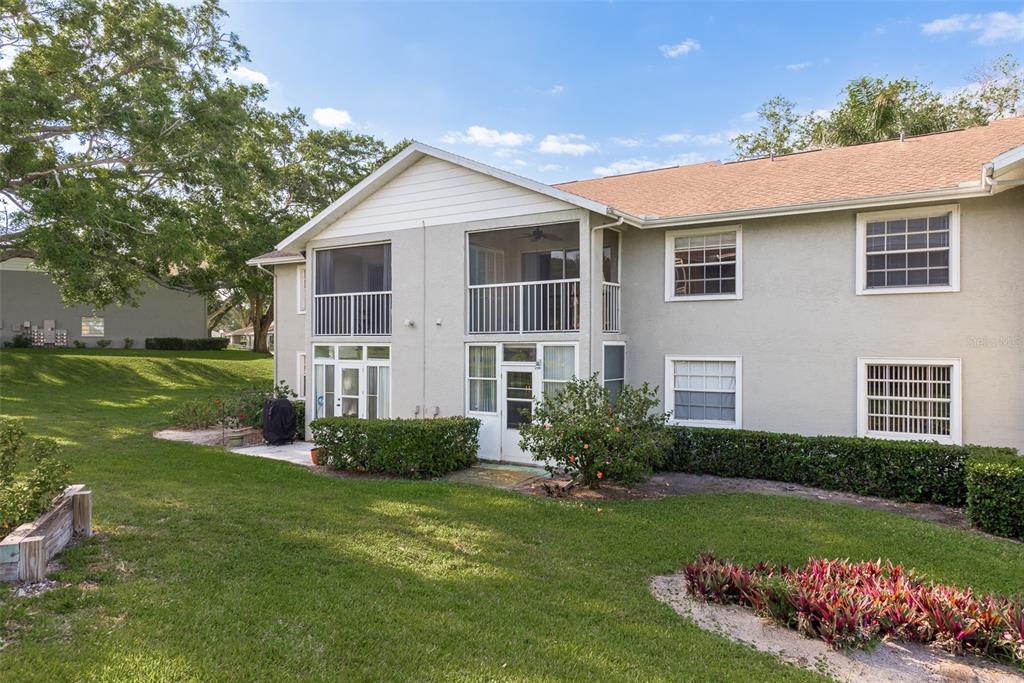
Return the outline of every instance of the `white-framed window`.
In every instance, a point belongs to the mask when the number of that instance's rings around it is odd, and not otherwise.
[[[615,403],[625,384],[625,342],[603,342],[602,381],[612,403]]]
[[[468,411],[475,413],[497,414],[497,388],[498,384],[497,367],[497,347],[493,345],[467,345]]]
[[[307,354],[304,352],[298,352],[296,355],[296,384],[294,390],[298,398],[304,399],[306,395],[306,389],[307,375],[306,366]]]
[[[542,387],[544,396],[553,396],[562,390],[565,386],[576,374],[576,345],[543,344],[542,371]]]
[[[962,444],[961,371],[961,359],[907,358],[863,358],[858,358],[858,435],[876,438],[935,441],[952,444]]]
[[[959,254],[960,248],[960,227],[959,208],[956,204],[856,214],[856,295],[943,292],[955,292],[960,290]]]
[[[671,356],[666,356],[665,377],[666,396],[664,401],[672,423],[689,426],[722,427],[738,428],[742,426],[742,359],[738,357],[698,356]]]
[[[666,236],[665,301],[725,300],[742,298],[742,226],[729,226],[709,229],[667,231]]]
[[[103,317],[97,316],[83,316],[81,319],[81,336],[86,337],[103,337],[105,333],[105,321]]]
[[[296,278],[296,293],[297,297],[296,308],[297,313],[304,314],[306,310],[307,282],[305,265],[301,265],[297,267]]]

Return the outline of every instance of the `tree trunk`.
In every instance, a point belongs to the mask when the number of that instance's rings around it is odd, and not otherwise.
[[[207,327],[208,329],[208,334],[214,332],[216,328],[224,317],[234,310],[240,302],[229,300],[223,302],[219,308],[208,315]]]
[[[269,327],[273,319],[273,304],[272,300],[267,306],[266,311],[263,310],[264,303],[262,295],[250,299],[251,309],[251,315],[253,330],[253,350],[256,352],[266,353],[269,351],[268,344],[268,337]]]

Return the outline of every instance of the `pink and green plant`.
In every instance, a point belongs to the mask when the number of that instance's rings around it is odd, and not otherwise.
[[[859,562],[811,558],[804,566],[792,567],[759,563],[750,567],[718,559],[706,552],[683,568],[689,594],[711,602],[748,606],[760,615],[838,648],[867,647],[883,638],[930,644],[957,654],[971,653],[1024,666],[1024,603],[998,596],[976,596],[971,589],[932,583],[912,571],[890,562]]]

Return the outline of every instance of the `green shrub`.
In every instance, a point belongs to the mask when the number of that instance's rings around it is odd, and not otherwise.
[[[295,411],[296,421],[296,439],[303,440],[305,437],[305,402],[302,400],[292,400],[292,404]]]
[[[265,401],[271,398],[282,398],[293,399],[295,395],[283,380],[276,386],[271,386],[264,383],[257,383],[237,390],[229,394],[214,397],[188,400],[182,403],[172,411],[172,419],[175,426],[187,429],[205,429],[222,423],[229,428],[246,427],[262,427],[262,414]],[[296,416],[301,427],[300,416]],[[304,414],[304,404],[302,408]]]
[[[544,397],[535,405],[532,422],[520,426],[520,447],[545,463],[545,468],[551,473],[564,470],[577,480],[589,486],[595,486],[604,480],[631,486],[644,479],[661,460],[670,443],[670,438],[665,429],[666,415],[655,411],[660,402],[655,391],[645,384],[638,388],[625,386],[613,405],[600,381],[595,376],[585,379],[574,378],[556,393]]]
[[[229,340],[226,338],[208,338],[186,339],[174,337],[169,337],[165,338],[149,338],[145,339],[144,345],[146,349],[157,350],[195,350],[199,351],[216,350],[223,350],[227,348]]]
[[[173,424],[184,429],[206,429],[218,424],[222,418],[220,406],[214,399],[191,399],[185,401],[177,406],[172,413]]]
[[[1024,458],[1008,455],[986,455],[973,458],[967,463],[966,474],[967,498],[967,514],[975,526],[994,534],[1024,540]]]
[[[96,341],[96,346],[103,349],[108,348],[111,344],[111,340],[105,339],[100,339]]]
[[[436,477],[467,467],[475,462],[478,444],[479,419],[455,416],[430,419],[396,419],[366,420],[348,417],[320,418],[310,424],[314,443],[325,451],[320,462],[332,468],[398,475],[416,478]]]
[[[135,341],[132,337],[126,337],[123,341],[123,348],[129,349],[133,348]]]
[[[1013,449],[993,449],[971,446],[942,445],[933,442],[899,441],[849,437],[815,436],[728,429],[672,427],[673,443],[664,466],[666,470],[780,481],[905,501],[936,503],[958,507],[964,506],[967,498],[965,463],[974,453],[989,452],[1014,453]]]
[[[87,347],[87,345],[84,341],[80,340],[73,340],[72,344],[74,348],[79,349],[83,349]]]
[[[69,466],[60,459],[61,447],[52,439],[41,437],[28,442],[20,421],[10,418],[0,418],[0,537],[21,524],[31,520],[49,507],[54,497],[68,485]],[[22,474],[15,474],[23,460],[27,468]]]
[[[10,348],[30,348],[33,344],[31,336],[21,333],[16,334],[10,341],[4,342],[4,346]]]

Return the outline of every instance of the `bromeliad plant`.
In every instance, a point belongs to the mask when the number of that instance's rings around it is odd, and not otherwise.
[[[1024,603],[997,596],[975,596],[971,590],[931,583],[899,564],[812,559],[802,567],[775,566],[762,563],[749,568],[704,553],[684,569],[689,594],[714,603],[743,605],[770,619],[837,648],[865,647],[882,638],[932,644],[954,653],[972,652],[992,659],[1024,665]]]
[[[618,482],[630,487],[645,478],[661,460],[670,444],[670,438],[666,430],[667,414],[656,412],[659,405],[656,390],[645,384],[637,388],[625,386],[613,402],[595,374],[587,379],[575,378],[555,393],[546,394],[535,406],[532,421],[520,427],[520,447],[531,453],[536,460],[545,461],[545,469],[553,474],[564,470],[575,480],[593,488],[603,482]]]

